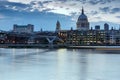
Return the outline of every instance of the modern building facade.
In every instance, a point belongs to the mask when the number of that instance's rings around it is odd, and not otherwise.
[[[114,45],[120,45],[120,30],[108,30],[110,31],[102,30],[94,30],[96,29],[92,30],[83,31],[75,30],[69,30],[65,32],[67,33],[63,32],[65,33],[61,32],[58,34],[63,35],[67,36],[65,38],[67,39],[64,39],[66,44],[68,45],[81,46],[99,46]]]

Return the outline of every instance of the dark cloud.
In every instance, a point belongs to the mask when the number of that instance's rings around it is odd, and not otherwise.
[[[43,7],[43,3],[40,1],[30,1],[32,2],[28,5],[32,5],[30,6],[38,4],[40,7]]]
[[[87,0],[76,0],[79,1],[83,4],[87,3]]]
[[[41,15],[45,14],[47,13],[45,12],[50,13],[51,10],[55,10],[56,9],[46,8],[45,7],[42,2],[38,1],[40,2],[33,1],[29,4],[18,3],[14,2],[2,1],[0,1],[0,14],[6,15],[4,16],[6,17],[10,17],[14,18],[17,17],[21,17],[19,18],[24,17],[22,18],[26,17],[29,18],[34,16],[32,15],[35,15],[34,18],[36,17],[36,19],[39,15],[43,14]],[[35,4],[39,5],[40,8],[34,8],[31,6],[35,5],[37,5]],[[40,9],[41,7],[41,11],[37,10],[39,9]],[[45,4],[49,2],[44,2]],[[14,6],[16,9],[13,9]],[[45,9],[42,10],[43,7]],[[34,11],[31,11],[32,10]]]
[[[78,4],[75,3],[71,3],[73,4],[70,4],[70,6],[74,6]]]
[[[14,6],[24,8],[29,6],[29,5],[21,3],[12,2],[4,1],[0,1],[0,6],[3,6],[8,5],[9,7]]]
[[[66,8],[66,10],[69,10],[71,8]]]
[[[91,13],[91,15],[95,15],[99,13],[96,11],[91,11],[90,15]]]
[[[60,8],[63,8],[63,6],[60,6]]]
[[[20,12],[20,11],[23,11],[23,12],[31,12],[31,10],[36,12],[37,11],[40,12],[39,9],[41,9],[41,13],[43,11],[44,12],[45,11],[46,12],[46,11],[49,11],[54,9],[49,9],[49,8],[47,8],[43,5],[52,1],[43,1],[42,3],[41,1],[31,1],[31,3],[30,4],[17,3],[17,2],[0,1],[0,13],[10,13],[12,11],[12,14],[13,12],[17,12],[17,11]],[[34,5],[37,5],[37,7],[33,7]],[[43,8],[44,8],[44,9]],[[42,9],[43,9],[43,10]]]
[[[120,8],[115,8],[111,9],[111,12],[109,12],[113,14],[119,12],[120,12]]]
[[[77,12],[76,12],[69,13],[73,16],[77,15]]]
[[[101,17],[95,17],[93,18],[100,19],[101,19]]]
[[[57,0],[55,1],[67,2],[69,0]]]
[[[93,5],[97,4],[101,2],[100,0],[96,1],[98,0],[90,0],[89,3]]]
[[[102,7],[104,8],[99,8],[99,10],[105,13],[109,13],[114,14],[120,12],[120,8],[116,7],[117,8],[106,7]]]
[[[17,12],[22,11],[28,11],[24,9],[29,8],[30,8],[30,5],[21,3],[12,2],[4,1],[0,1],[0,13],[7,14],[7,15],[15,13],[13,12],[15,11],[19,11]]]
[[[54,9],[48,8],[42,11],[43,12],[48,12],[52,10],[56,10]]]
[[[103,4],[110,3],[116,0],[56,0],[54,1],[59,1],[65,3],[66,2],[73,1],[82,2],[80,3],[84,4],[88,3],[94,5],[99,4]]]
[[[43,4],[47,4],[53,2],[51,1],[43,1]]]
[[[28,15],[28,12],[29,14],[31,9],[32,9],[29,4],[25,4],[13,2],[4,1],[0,1],[0,14],[6,15],[4,16],[7,17],[17,17],[21,16]],[[27,10],[23,10],[26,8],[29,8]],[[14,8],[16,9],[13,9]],[[26,15],[26,13],[27,13],[27,14]]]
[[[120,16],[116,16],[116,18],[120,18]]]
[[[110,3],[116,0],[91,0],[87,2],[93,5],[100,4],[105,4]]]
[[[55,9],[53,9],[47,8],[45,5],[53,2],[55,0],[52,1],[42,1],[44,2],[38,1],[31,1],[31,3],[27,4],[19,3],[15,2],[1,1],[0,2],[0,13],[3,12],[7,11],[5,12],[12,11],[19,11],[17,12],[21,11],[26,12],[31,12],[31,11],[35,12],[33,11],[38,12],[43,12],[41,11],[46,12],[48,11],[49,12],[53,10]],[[95,4],[93,5],[101,3],[102,4],[114,1],[115,0],[57,0],[55,1],[57,5],[57,1],[66,2],[70,3],[68,2],[71,1],[75,1],[84,3],[88,3],[89,2],[91,4]],[[113,8],[109,6],[107,7],[103,7],[99,8],[100,11],[106,13],[110,13],[114,14],[115,13],[120,12],[120,8]],[[99,13],[96,11],[91,11],[90,14],[95,15]],[[71,3],[68,5],[73,6],[74,6],[78,4],[79,3]],[[64,8],[62,7],[64,6],[60,5],[59,4],[60,8]],[[71,8],[66,8],[64,9],[68,10]],[[33,6],[36,5],[38,6]]]
[[[1,1],[8,1],[6,0],[0,0]]]
[[[108,13],[110,11],[110,7],[102,7],[104,8],[99,8],[99,10],[105,13]]]

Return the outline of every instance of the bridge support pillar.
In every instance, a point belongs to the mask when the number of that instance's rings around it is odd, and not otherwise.
[[[48,40],[49,44],[49,48],[53,48],[53,46],[54,48],[53,43],[56,37],[51,38],[47,37],[46,39]]]

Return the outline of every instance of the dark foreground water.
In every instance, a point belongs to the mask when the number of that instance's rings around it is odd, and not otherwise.
[[[7,49],[1,48],[0,51],[0,80],[120,80],[120,54],[111,54],[95,51],[90,50],[66,49],[59,49],[55,50],[45,49]]]

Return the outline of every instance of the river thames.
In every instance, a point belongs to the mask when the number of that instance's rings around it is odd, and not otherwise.
[[[84,50],[76,49],[20,49],[0,48],[0,80],[120,80],[120,54],[113,53],[115,52],[109,54],[104,52],[92,50],[88,50],[82,49]]]

